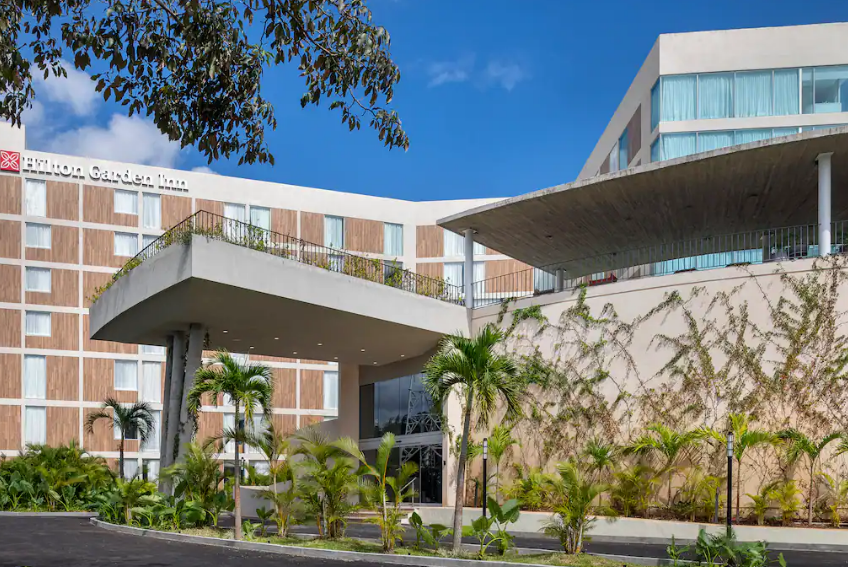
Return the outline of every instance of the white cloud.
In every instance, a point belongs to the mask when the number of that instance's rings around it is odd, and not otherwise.
[[[106,127],[88,126],[60,133],[47,143],[47,151],[147,165],[166,167],[173,167],[177,161],[180,153],[179,143],[170,141],[153,123],[138,116],[129,117],[113,113]]]
[[[40,102],[33,100],[31,108],[28,108],[23,111],[21,117],[22,121],[26,126],[31,127],[39,126],[43,123],[45,111],[44,107]]]
[[[36,97],[43,95],[45,100],[62,105],[70,109],[75,116],[86,116],[92,114],[96,102],[100,99],[100,95],[95,90],[95,84],[88,73],[78,70],[69,62],[63,60],[62,64],[67,72],[67,77],[58,77],[51,75],[46,79],[40,74],[35,77],[35,85]]]
[[[218,175],[218,173],[210,168],[206,166],[196,166],[198,167],[193,167],[191,170],[192,172],[203,173],[207,174]]]
[[[496,60],[488,62],[484,75],[487,82],[498,84],[507,91],[511,91],[520,82],[529,78],[529,74],[517,63],[507,63]]]
[[[465,82],[469,79],[473,71],[474,63],[474,55],[468,55],[454,61],[436,62],[429,64],[427,71],[430,78],[428,86],[433,87],[449,83]]]

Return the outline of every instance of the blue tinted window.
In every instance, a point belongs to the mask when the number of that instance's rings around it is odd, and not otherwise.
[[[618,148],[618,161],[619,169],[626,169],[629,163],[628,140],[628,131],[626,127],[619,139]]]
[[[662,92],[661,117],[662,121],[678,121],[696,119],[696,96],[697,80],[696,75],[679,75],[662,77],[661,86]]]
[[[733,73],[713,73],[699,75],[698,79],[699,99],[698,97],[699,118],[705,119],[720,118],[728,118],[733,116]]]
[[[800,114],[799,69],[787,69],[774,71],[774,110],[773,114],[777,116]]]
[[[661,161],[661,153],[660,136],[651,144],[651,162],[656,162]]]
[[[657,80],[651,90],[651,131],[653,132],[657,127],[660,121],[660,80]]]
[[[701,152],[709,151],[723,148],[731,146],[734,144],[734,135],[732,131],[726,131],[724,132],[704,132],[698,134],[698,151]]]
[[[772,114],[772,71],[756,71],[754,72],[739,72],[735,74],[735,91],[736,95],[735,110],[735,117],[747,117],[768,116]]]
[[[690,155],[696,153],[697,149],[697,139],[695,133],[684,133],[682,134],[665,134],[661,136],[662,150],[662,160],[668,160]]]

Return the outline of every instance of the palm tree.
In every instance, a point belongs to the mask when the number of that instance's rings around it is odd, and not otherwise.
[[[604,482],[607,473],[615,468],[618,451],[617,447],[611,443],[607,443],[603,440],[597,437],[592,437],[582,451],[584,457],[588,459],[588,471],[595,474],[594,482],[599,483]]]
[[[271,478],[271,487],[262,492],[263,497],[271,501],[275,511],[278,535],[283,538],[288,537],[289,529],[293,522],[297,522],[302,503],[296,498],[297,490],[296,464],[291,460],[293,453],[291,444],[287,438],[278,433],[274,424],[270,423],[268,427],[260,432],[248,432],[246,441],[248,445],[255,448],[264,456],[268,463],[268,473]],[[281,492],[278,487],[279,482],[286,486]]]
[[[736,518],[738,519],[740,514],[741,486],[742,477],[741,473],[743,456],[748,450],[762,445],[773,444],[776,440],[774,434],[762,429],[755,429],[750,427],[751,417],[745,414],[731,414],[729,418],[731,431],[734,437],[734,457],[736,461]],[[727,434],[711,428],[702,428],[702,435],[713,439],[723,445],[727,444]]]
[[[205,509],[211,509],[213,501],[219,491],[219,487],[223,479],[219,461],[214,457],[214,448],[210,446],[202,446],[195,443],[190,443],[186,445],[184,458],[179,462],[160,471],[160,476],[176,482],[174,486],[174,495],[190,501],[197,501]]]
[[[832,433],[819,440],[808,437],[797,429],[791,428],[777,432],[776,437],[785,443],[787,461],[791,464],[797,463],[801,457],[806,456],[808,460],[809,470],[808,468],[810,483],[807,497],[808,505],[808,525],[812,525],[813,517],[814,492],[816,488],[817,468],[822,452],[831,442],[844,437],[841,433]]]
[[[468,441],[470,436],[472,412],[476,411],[482,424],[486,425],[502,400],[506,408],[506,420],[515,420],[520,414],[520,400],[523,389],[513,358],[496,352],[503,338],[503,333],[493,325],[488,324],[473,338],[467,338],[460,335],[449,335],[443,338],[436,353],[425,365],[423,384],[431,397],[441,409],[453,393],[458,393],[464,401],[463,428],[457,470],[456,496],[453,526],[453,551],[458,552],[461,547],[463,498]]]
[[[495,482],[495,498],[499,503],[499,488],[500,462],[509,451],[511,447],[520,444],[519,440],[512,436],[512,427],[499,425],[493,428],[488,440],[488,452],[494,462],[495,468],[494,478]]]
[[[155,426],[155,420],[149,404],[145,402],[137,402],[127,405],[120,403],[114,397],[109,397],[104,402],[100,410],[89,414],[86,424],[87,432],[93,435],[95,423],[100,420],[107,420],[112,430],[118,429],[120,433],[119,450],[119,477],[124,480],[124,459],[126,435],[130,432],[136,432],[140,444],[144,444],[154,432]]]
[[[656,456],[662,459],[663,463],[658,475],[665,473],[668,477],[668,497],[667,504],[670,509],[672,505],[672,486],[674,473],[678,467],[680,459],[684,456],[685,451],[696,444],[702,437],[701,430],[694,430],[683,432],[676,431],[662,424],[656,423],[645,428],[647,432],[633,442],[626,450],[630,453],[652,457]]]
[[[224,432],[224,436],[244,440],[244,425],[241,419],[240,411],[243,407],[245,421],[252,421],[257,407],[266,415],[270,415],[273,386],[271,370],[267,366],[243,364],[234,359],[227,351],[221,350],[216,352],[211,361],[206,365],[198,369],[195,375],[195,384],[188,396],[188,411],[196,417],[202,405],[202,396],[207,393],[212,394],[213,405],[217,405],[218,395],[223,394],[229,397],[234,407],[234,431]],[[239,443],[236,441],[234,460],[234,487],[235,539],[242,539],[242,524],[240,504],[240,484]]]

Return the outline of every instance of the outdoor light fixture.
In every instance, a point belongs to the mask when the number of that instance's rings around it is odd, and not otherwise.
[[[726,435],[727,463],[728,464],[727,487],[727,511],[726,516],[727,536],[730,537],[732,530],[732,496],[734,445],[734,435],[732,431],[729,431]]]
[[[483,439],[483,467],[482,471],[483,475],[482,500],[482,512],[484,518],[487,514],[487,471],[488,449],[488,439],[487,437]]]

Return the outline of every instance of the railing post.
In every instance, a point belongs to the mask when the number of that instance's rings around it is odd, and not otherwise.
[[[472,309],[474,305],[473,290],[473,249],[474,245],[473,236],[473,229],[468,228],[464,230],[465,242],[464,282],[465,294],[465,306]]]
[[[819,154],[817,158],[818,170],[818,243],[819,256],[823,257],[829,255],[831,251],[831,160],[833,152]]]

